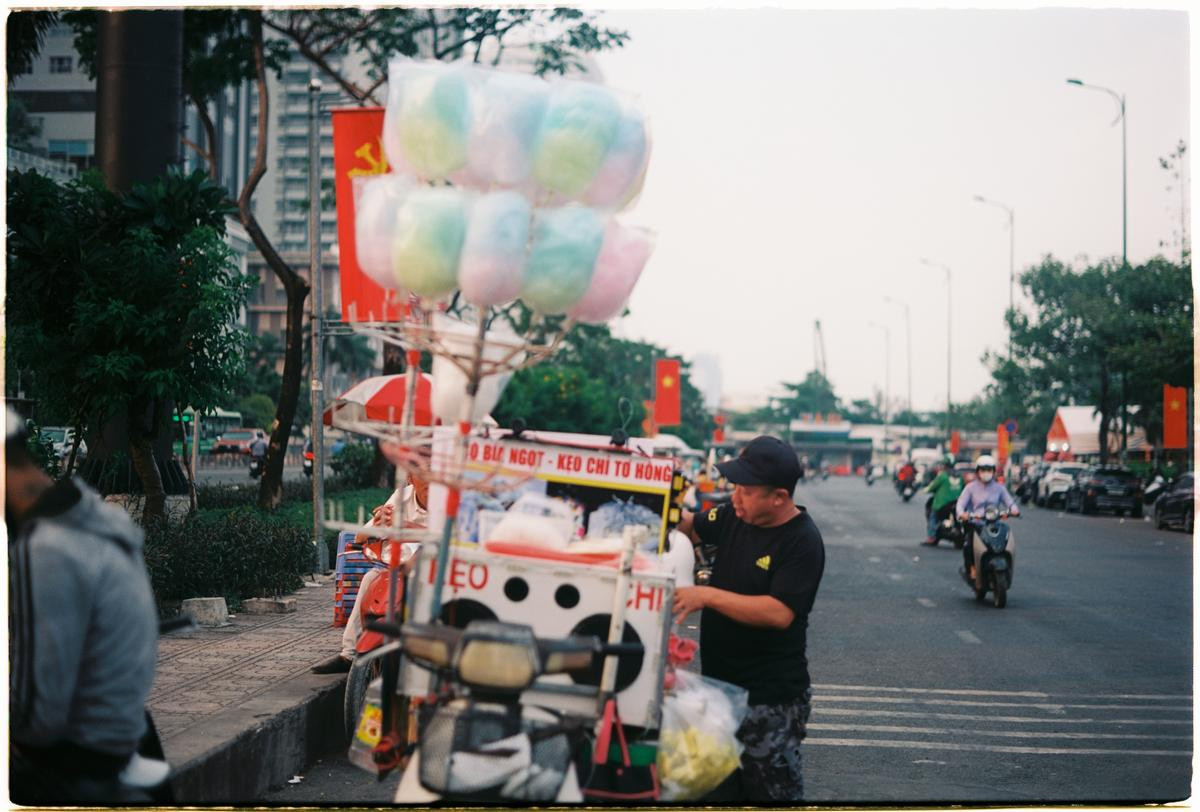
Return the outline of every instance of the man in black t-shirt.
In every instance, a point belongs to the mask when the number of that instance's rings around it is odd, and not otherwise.
[[[716,557],[709,585],[676,588],[674,608],[677,623],[696,609],[702,610],[700,650],[703,674],[748,689],[751,708],[737,735],[744,746],[742,768],[706,799],[715,802],[793,802],[803,799],[800,747],[811,708],[811,687],[806,658],[807,622],[824,569],[824,541],[806,509],[794,505],[792,494],[799,477],[799,464],[793,449],[779,439],[763,435],[752,440],[737,458],[716,466],[734,486],[732,502],[695,515],[685,512],[679,528],[696,542],[716,546]]]

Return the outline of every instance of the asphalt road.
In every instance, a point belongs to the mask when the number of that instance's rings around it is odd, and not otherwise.
[[[962,555],[951,547],[925,548],[922,502],[902,503],[885,481],[868,488],[860,479],[832,479],[800,487],[797,496],[810,510],[825,538],[828,565],[810,622],[809,656],[815,706],[805,747],[806,800],[817,803],[904,804],[996,803],[1020,807],[1036,803],[1131,804],[1185,799],[1191,794],[1192,713],[1192,539],[1180,532],[1154,530],[1147,521],[1080,515],[1029,507],[1012,525],[1017,549],[1013,584],[1005,610],[977,604],[958,574]],[[302,779],[261,799],[268,804],[385,803],[391,799],[397,778],[378,783],[334,752],[306,770]]]

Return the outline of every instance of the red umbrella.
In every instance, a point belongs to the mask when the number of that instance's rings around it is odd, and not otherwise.
[[[334,400],[324,412],[323,424],[331,427],[333,415],[337,415],[339,420],[371,420],[398,424],[402,422],[408,384],[406,374],[371,377],[360,382]],[[422,373],[418,376],[415,409],[413,418],[414,424],[429,426],[434,424],[431,402],[432,390],[432,380],[429,375]]]

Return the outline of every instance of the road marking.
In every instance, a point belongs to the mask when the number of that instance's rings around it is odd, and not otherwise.
[[[1159,740],[1163,739],[1190,740],[1190,735],[1117,734],[1076,732],[989,730],[970,728],[946,728],[888,725],[867,725],[816,723],[808,723],[807,730],[825,730],[843,732],[870,732],[956,735],[965,734],[1023,739],[1052,738],[1079,740],[1101,739],[1106,740]]]
[[[1191,712],[1192,707],[1152,705],[1148,706],[1101,704],[993,702],[979,701],[940,699],[922,699],[899,697],[880,697],[841,695],[828,696],[821,694],[817,698],[822,701],[864,702],[871,703],[977,707],[1023,707],[1036,708],[1058,713],[1065,708],[1100,710],[1143,710]]]
[[[874,563],[879,563],[881,562],[881,558],[877,556],[870,556],[868,559],[869,562]]]
[[[896,581],[900,581],[904,578],[902,575],[895,573],[889,573],[888,576],[891,580]]]
[[[923,597],[921,597],[916,599],[918,603],[924,607],[929,608],[936,608],[936,603],[930,599]]]
[[[1164,719],[1160,718],[1142,719],[1084,718],[1073,719],[1061,718],[1013,716],[991,716],[981,717],[977,714],[966,714],[845,708],[827,708],[819,705],[812,710],[815,717],[834,716],[901,718],[924,718],[997,722],[1009,722],[1025,724],[1033,723],[1139,725],[1147,724],[1164,725],[1185,725],[1190,726],[1194,723],[1189,719]]]
[[[956,630],[956,635],[965,642],[971,644],[981,644],[982,641],[976,636],[968,630]]]
[[[948,763],[943,761],[930,759],[917,759],[912,762],[914,764],[930,764],[944,766]]]
[[[938,750],[953,750],[971,752],[994,752],[1048,755],[1136,755],[1185,757],[1190,759],[1193,755],[1191,750],[1137,750],[1090,748],[1067,748],[1029,747],[998,745],[981,745],[965,743],[948,743],[903,740],[838,738],[826,739],[810,736],[805,739],[805,746],[842,746],[857,747],[870,746],[905,749]]]
[[[941,689],[883,686],[814,683],[814,689],[848,691],[859,690],[863,691],[922,694],[942,694],[976,696],[992,696],[1023,697],[1048,699],[1054,696],[1064,696],[1077,699],[1116,699],[1190,701],[1192,695],[1104,694],[1051,694],[1039,691],[1015,691],[960,689]]]

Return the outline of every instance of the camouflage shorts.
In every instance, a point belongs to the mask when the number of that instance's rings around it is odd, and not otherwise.
[[[742,757],[741,786],[746,801],[753,803],[798,801],[803,798],[800,743],[806,736],[806,729],[811,711],[811,688],[802,697],[785,704],[752,706],[738,731],[738,737],[745,747]]]

